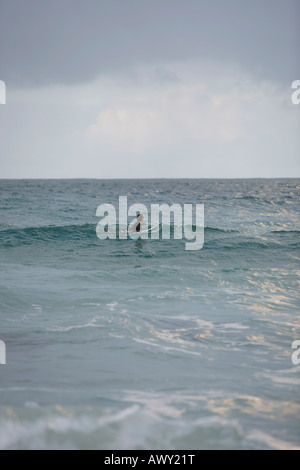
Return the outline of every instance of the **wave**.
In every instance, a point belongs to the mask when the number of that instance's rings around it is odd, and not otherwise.
[[[273,204],[273,202],[268,199],[266,199],[262,197],[258,196],[254,196],[248,195],[249,196],[245,196],[239,197],[241,196],[235,197],[232,198],[235,200],[239,200],[252,201],[256,202],[261,203]]]
[[[148,399],[145,404],[138,395],[135,400],[122,407],[103,402],[102,408],[98,407],[74,407],[61,404],[50,407],[41,407],[37,402],[27,402],[17,409],[13,407],[3,407],[0,417],[0,449],[5,450],[17,450],[58,449],[62,450],[87,449],[123,450],[130,449],[156,450],[167,449],[228,449],[251,450],[259,449],[264,450],[299,450],[299,445],[292,440],[282,440],[277,431],[267,432],[261,431],[251,426],[246,429],[238,418],[220,416],[223,409],[206,412],[192,420],[187,417],[182,408],[181,403],[165,402],[156,397]],[[197,402],[198,397],[188,396],[186,402],[191,399]]]
[[[0,246],[8,248],[24,245],[32,245],[36,243],[58,243],[73,242],[76,244],[83,242],[93,246],[99,243],[96,231],[97,224],[91,223],[65,225],[18,228],[6,228],[0,231]],[[271,236],[283,234],[299,234],[298,230],[281,230],[269,232],[269,239],[267,233],[262,237],[246,234],[236,230],[210,226],[205,226],[204,231],[205,242],[204,247],[209,248],[221,247],[225,250],[235,249],[257,249],[278,248],[286,246],[272,240]],[[159,233],[159,240],[164,242],[169,240],[162,240],[163,228],[170,230],[170,238],[172,242],[176,231],[185,228],[173,225],[164,225],[160,224],[159,226],[145,228],[142,232],[147,233],[150,240],[152,232]],[[127,230],[116,225],[117,241],[119,241],[119,234]],[[299,246],[298,240],[293,240],[292,246]],[[197,227],[192,225],[193,232]],[[183,231],[183,239],[185,239]],[[129,242],[131,237],[128,237]]]
[[[274,230],[270,232],[273,234],[299,234],[300,232],[300,230]]]
[[[205,226],[205,231],[212,232],[229,233],[240,233],[240,231],[239,230],[229,229],[225,229],[214,227],[209,226]]]
[[[13,234],[36,235],[37,233],[42,234],[48,233],[54,235],[60,235],[63,233],[69,233],[80,230],[81,231],[88,231],[89,229],[95,231],[97,224],[87,223],[82,224],[62,225],[30,226],[32,227],[13,227],[12,225],[4,224],[0,224],[0,227],[4,227],[0,232],[0,233]],[[239,233],[239,230],[227,229],[209,226],[205,226],[205,231],[228,233]],[[173,228],[173,230],[180,227],[173,224],[170,225],[166,224],[162,225],[161,223],[159,226],[161,228],[166,227],[170,227],[171,231]],[[150,225],[147,230],[154,229]],[[117,230],[119,230],[120,226],[116,224]],[[193,224],[193,231],[197,227]]]
[[[86,223],[87,224],[73,225],[50,226],[32,227],[7,229],[0,231],[0,243],[7,244],[16,242],[25,243],[23,244],[31,243],[35,241],[49,241],[58,239],[63,241],[67,239],[78,240],[85,238],[95,238],[95,225]]]

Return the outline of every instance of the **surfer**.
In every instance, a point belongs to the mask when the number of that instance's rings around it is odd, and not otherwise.
[[[144,221],[144,216],[139,211],[137,214],[137,222],[138,222],[135,229],[137,233],[141,231],[141,225]]]

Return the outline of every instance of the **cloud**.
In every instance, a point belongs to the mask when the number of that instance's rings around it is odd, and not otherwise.
[[[143,65],[160,66],[168,62],[212,60],[220,62],[237,64],[247,70],[260,76],[283,81],[295,79],[300,66],[300,57],[298,52],[299,36],[298,20],[299,16],[299,0],[254,0],[250,1],[230,0],[87,0],[53,0],[45,2],[38,0],[3,0],[1,4],[0,27],[0,47],[1,78],[10,86],[34,87],[49,84],[82,84],[93,80],[100,75],[117,76],[128,74],[134,69]]]
[[[197,71],[197,66],[171,65],[166,69],[172,70],[175,77],[182,77],[175,82],[165,83],[161,86],[145,86],[144,81],[134,83],[134,91],[124,87],[123,94],[120,88],[116,89],[116,98],[100,111],[94,123],[86,129],[85,134],[88,139],[111,146],[115,151],[125,149],[131,153],[142,153],[161,146],[169,146],[171,150],[181,142],[189,141],[197,145],[203,142],[217,142],[224,145],[228,143],[260,137],[276,137],[284,132],[288,125],[293,126],[294,119],[289,109],[282,106],[287,97],[281,86],[267,82],[257,82],[238,71],[214,69],[215,75],[206,73],[206,77],[201,73],[202,67]],[[143,69],[137,76],[143,77],[147,74]],[[147,72],[153,77],[153,69]],[[203,69],[208,70],[207,66]]]
[[[102,76],[92,81],[79,85],[48,86],[10,90],[8,104],[0,112],[1,146],[1,167],[2,177],[77,177],[117,178],[162,177],[279,177],[298,176],[300,171],[299,146],[300,107],[291,104],[291,82],[285,88],[280,83],[262,80],[232,65],[210,61],[193,61],[158,64],[134,68],[130,75],[119,76],[114,79]]]

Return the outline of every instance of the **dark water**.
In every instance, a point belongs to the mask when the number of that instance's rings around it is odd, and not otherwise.
[[[300,338],[299,306],[300,210],[300,179],[286,180],[185,180],[103,181],[98,180],[58,181],[0,181],[0,320],[0,340],[6,341],[7,365],[0,367],[0,447],[5,449],[20,448],[190,449],[211,448],[300,448],[300,367],[292,364],[292,343]],[[119,195],[128,196],[128,203],[205,204],[205,245],[201,251],[186,251],[184,240],[99,240],[96,235],[96,210],[99,204],[110,203],[117,206]]]

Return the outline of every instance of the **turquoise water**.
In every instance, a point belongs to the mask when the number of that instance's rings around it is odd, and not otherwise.
[[[6,341],[7,365],[0,367],[0,449],[86,448],[113,449],[269,449],[300,448],[300,367],[292,364],[292,342],[300,339],[299,302],[300,216],[300,180],[137,180],[0,181],[0,340]],[[205,204],[205,245],[201,251],[185,251],[183,240],[99,240],[96,235],[96,208],[103,203],[118,204],[119,195],[128,196],[128,203]]]

